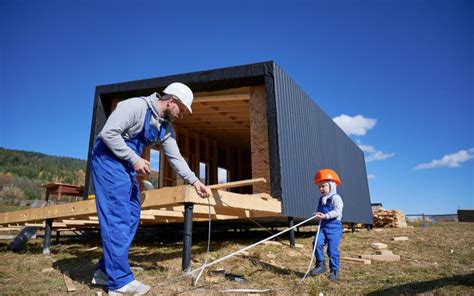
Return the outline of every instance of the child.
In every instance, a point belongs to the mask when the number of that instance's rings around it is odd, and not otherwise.
[[[340,268],[339,259],[339,243],[342,236],[342,215],[343,205],[342,198],[336,192],[336,186],[341,186],[341,181],[336,172],[330,169],[321,169],[316,174],[313,181],[318,185],[322,195],[319,199],[317,211],[315,214],[320,221],[319,235],[315,252],[316,258],[316,265],[314,269],[311,273],[314,275],[319,275],[327,271],[324,255],[324,245],[327,244],[327,254],[329,258],[329,262],[330,272],[329,279],[333,281],[338,281]]]

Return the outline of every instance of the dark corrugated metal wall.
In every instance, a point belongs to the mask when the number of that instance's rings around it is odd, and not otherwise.
[[[275,101],[277,116],[278,145],[280,162],[281,187],[284,215],[303,218],[311,216],[316,207],[320,192],[313,182],[313,178],[316,171],[322,168],[331,168],[338,172],[343,184],[337,189],[344,201],[343,221],[372,224],[372,218],[365,164],[363,153],[355,144],[298,86],[281,68],[274,64],[275,94]]]

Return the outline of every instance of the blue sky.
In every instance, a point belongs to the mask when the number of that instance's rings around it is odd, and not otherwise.
[[[279,64],[322,109],[337,122],[366,153],[367,169],[372,202],[382,202],[386,208],[396,208],[408,213],[455,213],[457,208],[474,208],[473,92],[474,78],[474,1],[446,0],[378,1],[111,1],[0,1],[0,147],[86,159],[95,86],[106,84],[271,60]]]

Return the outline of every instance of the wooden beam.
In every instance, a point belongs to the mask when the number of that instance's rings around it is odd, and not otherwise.
[[[246,180],[213,185],[211,186],[213,194],[208,200],[213,207],[212,212],[216,218],[255,217],[263,215],[269,216],[281,213],[281,202],[272,198],[267,194],[260,194],[244,195],[223,191],[217,189],[229,188],[253,184],[265,181],[262,179]],[[83,226],[88,225],[91,227],[98,224],[97,216],[95,205],[95,200],[87,200],[41,208],[34,208],[12,212],[0,213],[0,225],[11,225],[16,223],[16,227],[26,223],[43,227],[43,224],[35,223],[37,221],[43,221],[47,219],[63,220],[57,226],[65,227],[67,225]],[[196,204],[196,211],[200,214],[199,217],[205,218],[205,214],[208,213],[208,205],[207,200],[199,197],[192,186],[186,185],[168,187],[142,192],[141,196],[142,220],[156,221],[156,212],[146,212],[145,210],[160,208],[165,208],[171,206],[179,206],[187,202],[191,202]],[[181,215],[181,209],[179,214],[170,213],[167,215],[177,218]]]
[[[0,213],[0,224],[3,225],[11,223],[17,223],[35,221],[41,221],[47,219],[64,219],[76,216],[91,215],[96,215],[95,200],[86,200],[70,203],[41,208],[34,208],[10,212]],[[183,203],[187,194],[191,187],[183,185],[181,186],[173,187],[169,187],[143,192],[141,198],[142,208],[149,208],[162,205],[171,204]],[[151,198],[145,193],[152,192],[157,198]]]
[[[195,152],[194,150],[195,156],[195,172],[198,178],[199,178],[200,174],[200,144],[201,146],[200,139],[200,135],[199,133],[195,133],[194,135],[195,139]]]
[[[247,86],[243,86],[245,87],[232,88],[218,91],[206,92],[198,92],[194,93],[194,96],[197,97],[203,97],[221,95],[241,94],[248,94],[249,92],[249,87]]]
[[[211,163],[210,148],[210,141],[209,137],[206,137],[205,140],[205,154],[207,166],[206,167],[206,178],[205,183],[207,186],[210,182]]]
[[[212,190],[219,190],[232,188],[245,186],[258,184],[262,183],[266,183],[266,180],[263,178],[257,178],[255,179],[244,180],[238,181],[230,182],[219,184],[211,185],[207,187],[211,189]]]
[[[163,188],[164,186],[165,168],[166,164],[165,163],[166,161],[165,156],[162,150],[160,148],[160,156],[159,167],[158,186],[159,188]]]
[[[212,184],[217,184],[218,182],[218,148],[216,139],[213,139],[212,142],[212,149],[212,170],[210,182]]]
[[[216,205],[223,206],[240,209],[255,210],[259,210],[269,212],[277,213],[281,213],[282,210],[280,201],[276,199],[271,198],[271,196],[265,193],[245,195],[229,192],[218,190],[213,190],[213,195],[209,199],[210,204],[214,206]],[[186,202],[191,202],[197,204],[208,205],[207,200],[200,197],[197,194],[194,190],[190,190],[187,196]]]
[[[371,260],[367,259],[354,258],[348,257],[340,257],[340,260],[343,261],[348,262],[359,263],[365,265],[371,265]]]
[[[247,94],[232,94],[230,95],[219,95],[209,96],[199,97],[195,97],[193,103],[212,102],[219,102],[240,101],[244,101],[249,100],[249,95]]]
[[[234,173],[232,169],[232,149],[231,145],[228,145],[227,144],[225,153],[226,157],[226,162],[227,176],[227,180],[230,181],[234,180]]]
[[[84,220],[62,220],[62,224],[63,223],[67,225],[71,225],[78,226],[84,225],[86,224]],[[99,223],[97,222],[96,222],[97,224]]]

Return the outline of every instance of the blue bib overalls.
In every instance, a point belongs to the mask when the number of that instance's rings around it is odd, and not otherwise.
[[[92,171],[96,205],[100,226],[100,231],[104,257],[99,260],[98,267],[109,276],[109,289],[118,289],[134,280],[128,260],[128,252],[140,221],[140,195],[136,172],[131,164],[116,157],[100,138],[97,138],[92,154]],[[162,124],[160,130],[150,125],[151,110],[147,109],[143,130],[136,137],[125,140],[126,144],[138,155],[142,154],[144,147],[157,142],[165,131],[166,123]]]
[[[325,219],[321,221],[317,246],[315,251],[315,255],[318,262],[324,262],[324,245],[327,244],[327,252],[329,259],[329,266],[331,271],[336,271],[340,269],[339,258],[340,258],[338,249],[341,237],[342,237],[342,223],[335,218],[331,219]],[[332,204],[332,200],[333,196],[330,196],[327,200],[325,205],[322,204],[322,196],[319,200],[318,208],[318,212],[326,214],[334,209],[334,205]]]

